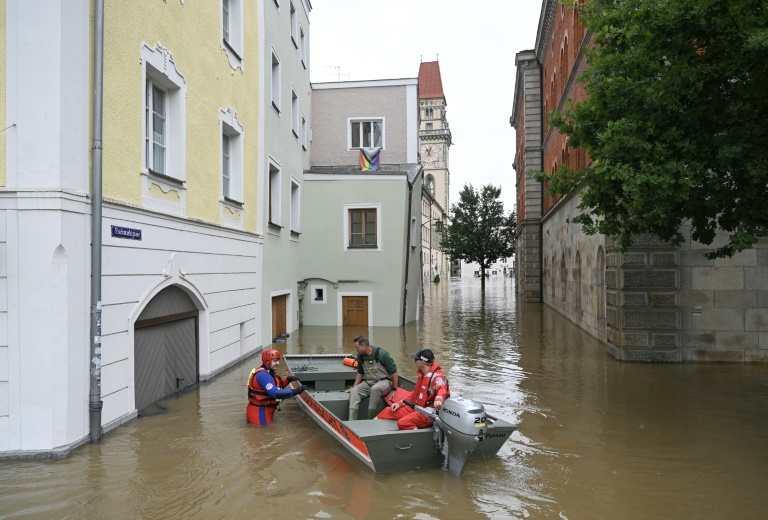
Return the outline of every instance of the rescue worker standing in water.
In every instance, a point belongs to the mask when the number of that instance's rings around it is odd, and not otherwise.
[[[349,409],[349,420],[358,420],[360,412],[359,407],[362,400],[369,396],[368,410],[364,411],[363,418],[371,419],[376,416],[379,406],[384,396],[394,396],[398,385],[398,377],[396,365],[387,351],[378,347],[371,346],[368,339],[363,336],[357,336],[353,341],[358,354],[357,374],[353,386],[345,391],[350,392]]]
[[[300,394],[306,390],[306,386],[301,385],[297,388],[287,388],[291,382],[300,381],[295,375],[282,378],[277,375],[275,371],[279,365],[281,354],[275,350],[265,350],[262,354],[262,365],[252,370],[248,380],[248,404],[246,414],[249,423],[262,425],[269,424],[273,421],[273,417],[278,408],[280,401]]]

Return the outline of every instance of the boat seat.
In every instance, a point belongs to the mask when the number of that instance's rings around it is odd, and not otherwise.
[[[343,425],[359,437],[363,438],[380,434],[385,432],[398,431],[397,421],[393,420],[383,420],[378,419],[374,420],[345,421]]]

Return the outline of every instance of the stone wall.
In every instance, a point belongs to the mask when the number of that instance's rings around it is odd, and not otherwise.
[[[746,250],[728,259],[708,260],[704,255],[711,248],[725,244],[726,236],[720,236],[712,246],[706,247],[689,239],[679,250],[680,294],[680,336],[681,358],[686,361],[733,362],[768,362],[768,238],[760,239],[754,249]],[[689,236],[690,230],[687,226],[683,228],[684,235]]]

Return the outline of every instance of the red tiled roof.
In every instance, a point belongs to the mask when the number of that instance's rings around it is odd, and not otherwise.
[[[434,61],[432,62],[422,62],[420,65],[418,78],[419,86],[419,99],[430,98],[445,98],[443,90],[440,71],[439,62]]]

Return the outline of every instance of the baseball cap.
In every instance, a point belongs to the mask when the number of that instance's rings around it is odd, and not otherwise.
[[[425,362],[429,363],[433,362],[435,358],[433,353],[430,349],[422,348],[417,351],[416,353],[410,354],[410,357],[414,359],[420,359]]]

